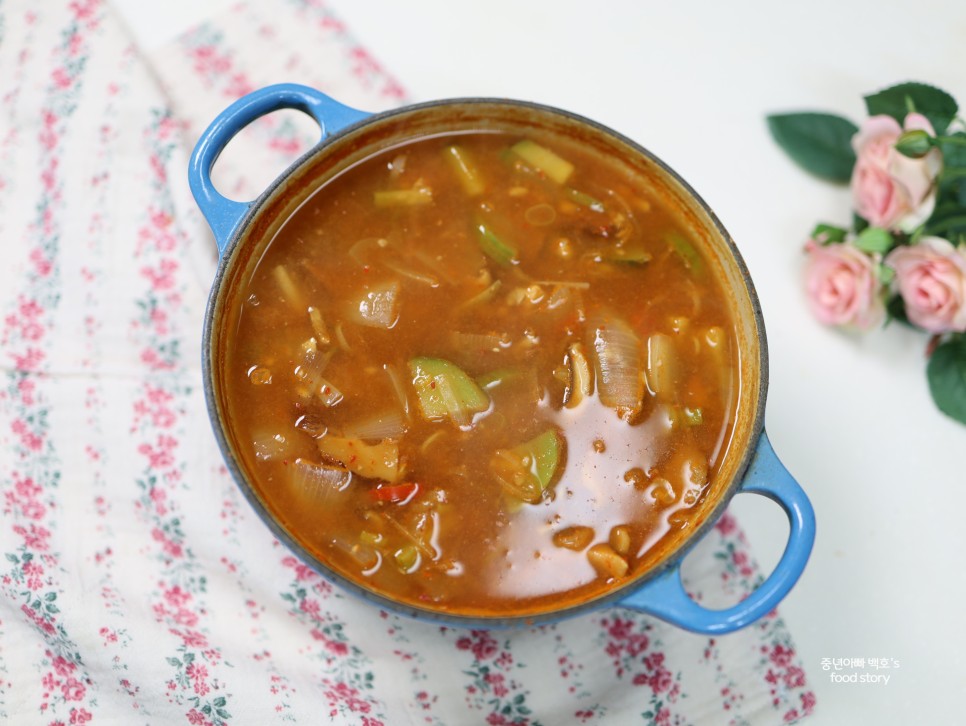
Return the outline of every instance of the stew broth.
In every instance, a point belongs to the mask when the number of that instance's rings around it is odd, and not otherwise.
[[[710,265],[676,219],[633,174],[563,138],[480,132],[420,139],[370,157],[326,183],[281,228],[250,274],[220,372],[230,425],[245,469],[267,506],[304,547],[347,578],[404,603],[468,615],[519,615],[567,606],[599,595],[644,571],[664,553],[662,542],[693,523],[707,497],[734,425],[737,378],[736,344],[729,305]]]

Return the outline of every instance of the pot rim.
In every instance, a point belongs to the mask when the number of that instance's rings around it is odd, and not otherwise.
[[[763,432],[769,373],[767,340],[760,302],[748,269],[733,239],[709,205],[674,169],[642,145],[601,123],[570,111],[535,102],[495,97],[458,97],[411,104],[366,116],[328,134],[323,129],[323,137],[276,178],[248,207],[235,224],[221,253],[205,311],[203,335],[202,370],[205,399],[210,421],[226,467],[250,504],[275,536],[304,563],[325,579],[362,598],[388,610],[415,618],[452,626],[495,628],[546,624],[614,605],[680,565],[688,553],[714,526],[742,485]],[[239,247],[244,244],[247,232],[267,204],[283,191],[288,181],[297,171],[349,135],[371,125],[398,117],[444,107],[460,106],[508,106],[564,118],[617,141],[655,165],[710,221],[710,231],[718,235],[728,250],[748,297],[759,353],[756,366],[758,394],[755,409],[748,423],[748,444],[738,463],[733,477],[698,527],[651,568],[602,594],[564,607],[514,615],[466,614],[413,605],[364,586],[342,574],[314,555],[284,528],[249,481],[228,439],[215,394],[215,368],[212,364],[213,334],[220,303],[227,288],[223,283]],[[735,429],[740,425],[736,414]]]

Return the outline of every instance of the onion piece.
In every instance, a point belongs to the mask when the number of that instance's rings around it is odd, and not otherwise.
[[[358,542],[353,543],[341,537],[336,536],[332,538],[331,542],[332,546],[343,552],[357,562],[362,569],[360,573],[364,576],[369,576],[373,574],[378,570],[382,563],[382,556],[379,551],[365,544]]]
[[[389,378],[395,394],[400,404],[402,410],[407,420],[411,419],[409,402],[400,376],[395,366],[391,364],[385,364],[384,368]]]
[[[305,310],[305,301],[301,291],[296,285],[292,279],[286,267],[280,264],[273,269],[273,276],[284,300],[288,303],[291,308],[297,312],[301,312]]]
[[[334,496],[348,488],[352,480],[352,473],[346,469],[312,462],[298,457],[289,469],[290,473],[290,481],[294,491],[307,495],[314,503],[324,505],[330,502]]]
[[[340,403],[343,399],[343,393],[333,384],[324,378],[320,378],[316,392],[317,396],[326,407],[333,407]]]
[[[362,267],[373,264],[375,255],[377,251],[388,246],[389,242],[385,238],[369,237],[360,240],[351,246],[347,254]]]
[[[323,353],[319,352],[315,338],[310,338],[302,343],[297,364],[293,373],[298,382],[297,391],[302,398],[311,398],[319,392],[324,379],[323,374],[334,353],[333,349]]]
[[[570,288],[558,285],[554,289],[547,302],[547,307],[550,311],[556,309],[566,304],[571,300],[572,292]]]
[[[480,196],[485,190],[485,184],[473,160],[465,149],[456,145],[451,145],[444,150],[444,157],[455,174],[465,193],[471,197]]]
[[[318,308],[311,306],[307,308],[312,328],[315,334],[315,338],[319,344],[326,345],[330,343],[330,339],[329,332],[321,313]]]
[[[463,350],[473,354],[484,352],[497,352],[509,346],[510,342],[503,336],[496,334],[486,334],[466,333],[455,331],[450,334],[450,340],[453,347],[458,350]]]
[[[388,409],[347,424],[343,426],[342,431],[343,436],[366,440],[396,439],[406,432],[408,427],[401,413],[394,409]]]
[[[612,314],[599,314],[591,321],[592,345],[595,352],[595,367],[600,400],[606,406],[615,409],[621,418],[629,421],[641,410],[644,390],[642,375],[643,366],[640,340],[626,321]]]
[[[432,288],[438,287],[440,283],[438,279],[432,275],[415,270],[399,260],[393,257],[389,257],[381,263],[387,268],[403,276],[426,285]]]
[[[485,289],[459,305],[458,310],[462,311],[483,303],[491,301],[502,286],[502,281],[497,279]]]
[[[672,399],[678,372],[677,354],[674,343],[668,334],[657,333],[650,336],[648,343],[647,380],[650,388],[660,399],[667,400]]]
[[[352,352],[352,349],[345,336],[341,321],[335,324],[335,337],[340,349],[346,352]]]
[[[417,180],[416,184],[410,189],[377,191],[373,192],[373,203],[378,208],[405,207],[415,207],[431,204],[433,200],[433,193],[431,188],[423,184],[421,180]]]
[[[261,430],[253,433],[251,437],[251,442],[257,459],[263,461],[270,461],[279,460],[285,457],[288,453],[290,449],[290,441],[284,434],[271,430]]]

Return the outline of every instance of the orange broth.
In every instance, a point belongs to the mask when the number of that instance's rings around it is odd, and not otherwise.
[[[266,504],[300,544],[343,576],[397,600],[432,609],[470,615],[519,615],[567,606],[598,596],[652,566],[670,534],[688,526],[707,496],[735,423],[736,345],[728,302],[709,265],[672,214],[636,179],[575,143],[548,137],[482,132],[424,138],[378,153],[329,181],[286,221],[252,271],[221,371],[228,416],[244,467]]]

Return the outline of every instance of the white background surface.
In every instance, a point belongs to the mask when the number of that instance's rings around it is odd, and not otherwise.
[[[711,205],[738,243],[758,289],[766,319],[772,367],[766,425],[777,452],[810,494],[818,516],[818,535],[812,559],[800,583],[781,607],[803,659],[819,705],[809,724],[965,724],[966,575],[963,556],[966,551],[966,428],[944,418],[932,405],[924,379],[926,337],[894,326],[859,339],[820,327],[807,313],[801,286],[801,245],[815,221],[849,222],[849,193],[800,173],[770,140],[763,120],[768,111],[827,110],[862,119],[862,95],[907,79],[927,81],[946,89],[966,105],[966,3],[931,0],[892,2],[814,0],[808,3],[575,1],[329,0],[329,5],[416,100],[473,95],[506,96],[543,102],[595,118],[641,143],[674,167]],[[148,52],[229,3],[224,0],[162,2],[114,1]],[[777,507],[745,495],[737,507],[757,553],[766,563],[777,560],[787,528]],[[824,658],[898,658],[888,685],[832,684],[819,663]]]

